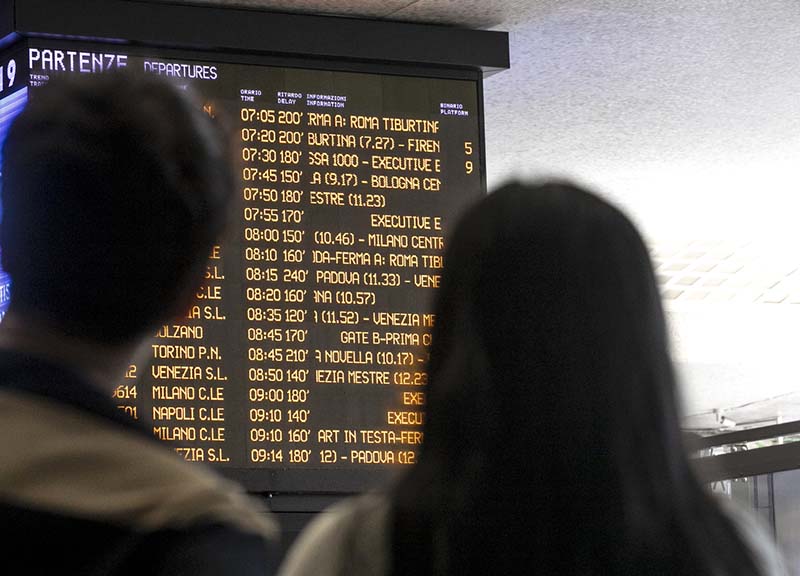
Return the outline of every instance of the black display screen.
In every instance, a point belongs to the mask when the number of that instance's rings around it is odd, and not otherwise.
[[[235,130],[239,179],[234,230],[210,253],[205,280],[186,319],[160,327],[154,335],[146,362],[132,364],[114,394],[120,408],[146,424],[158,437],[188,460],[207,462],[259,491],[337,492],[359,490],[415,461],[425,415],[426,349],[435,320],[430,307],[440,281],[446,238],[458,214],[483,193],[480,85],[478,77],[438,77],[432,70],[414,76],[387,68],[380,73],[311,68],[308,63],[288,66],[225,55],[158,52],[116,46],[43,40],[30,42],[25,53],[30,96],[57,74],[93,74],[120,67],[139,73],[166,76],[197,94],[207,114],[220,117]]]

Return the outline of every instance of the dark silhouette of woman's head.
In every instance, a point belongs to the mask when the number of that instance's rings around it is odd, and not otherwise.
[[[395,489],[395,573],[426,573],[478,573],[532,572],[586,574],[710,574],[713,566],[724,567],[728,562],[710,560],[738,541],[735,531],[692,476],[680,439],[673,374],[660,298],[646,246],[634,226],[616,207],[568,183],[550,182],[539,185],[509,184],[481,201],[463,216],[449,241],[430,352],[425,441],[418,464]],[[739,566],[752,567],[748,552],[739,552]]]

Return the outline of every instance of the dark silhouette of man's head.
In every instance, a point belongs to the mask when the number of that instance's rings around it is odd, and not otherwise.
[[[13,292],[10,312],[53,326],[65,334],[114,344],[133,341],[187,304],[200,279],[210,249],[224,228],[233,191],[233,179],[226,145],[217,126],[182,91],[159,79],[115,73],[96,76],[55,80],[33,93],[30,102],[11,127],[3,149],[2,180],[3,219],[0,234],[3,268],[11,275]]]

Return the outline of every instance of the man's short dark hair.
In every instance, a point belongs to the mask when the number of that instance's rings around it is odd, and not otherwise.
[[[133,340],[188,302],[211,248],[226,224],[233,191],[233,177],[226,145],[220,131],[200,107],[177,88],[157,78],[115,73],[89,77],[58,79],[32,93],[31,101],[13,124],[3,147],[2,178],[3,219],[0,234],[3,268],[11,275],[13,292],[10,310],[36,316],[70,334],[112,343]]]

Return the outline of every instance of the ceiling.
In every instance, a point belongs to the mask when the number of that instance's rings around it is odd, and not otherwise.
[[[539,2],[519,0],[484,1],[476,0],[212,0],[146,0],[155,3],[212,5],[285,12],[303,13],[430,23],[485,29],[502,25],[507,26],[518,20],[528,18],[530,14],[547,10],[550,5],[562,5],[566,3],[551,0]]]
[[[792,359],[800,319],[800,229],[795,223],[800,204],[800,63],[795,51],[800,43],[800,4],[794,0],[734,1],[730,0],[405,0],[196,0],[186,3],[420,22],[509,31],[512,69],[488,77],[484,82],[488,181],[491,188],[507,178],[564,174],[584,183],[621,205],[637,222],[651,245],[664,291],[683,388],[687,427],[713,430],[718,409],[743,424],[800,418],[800,365]]]

